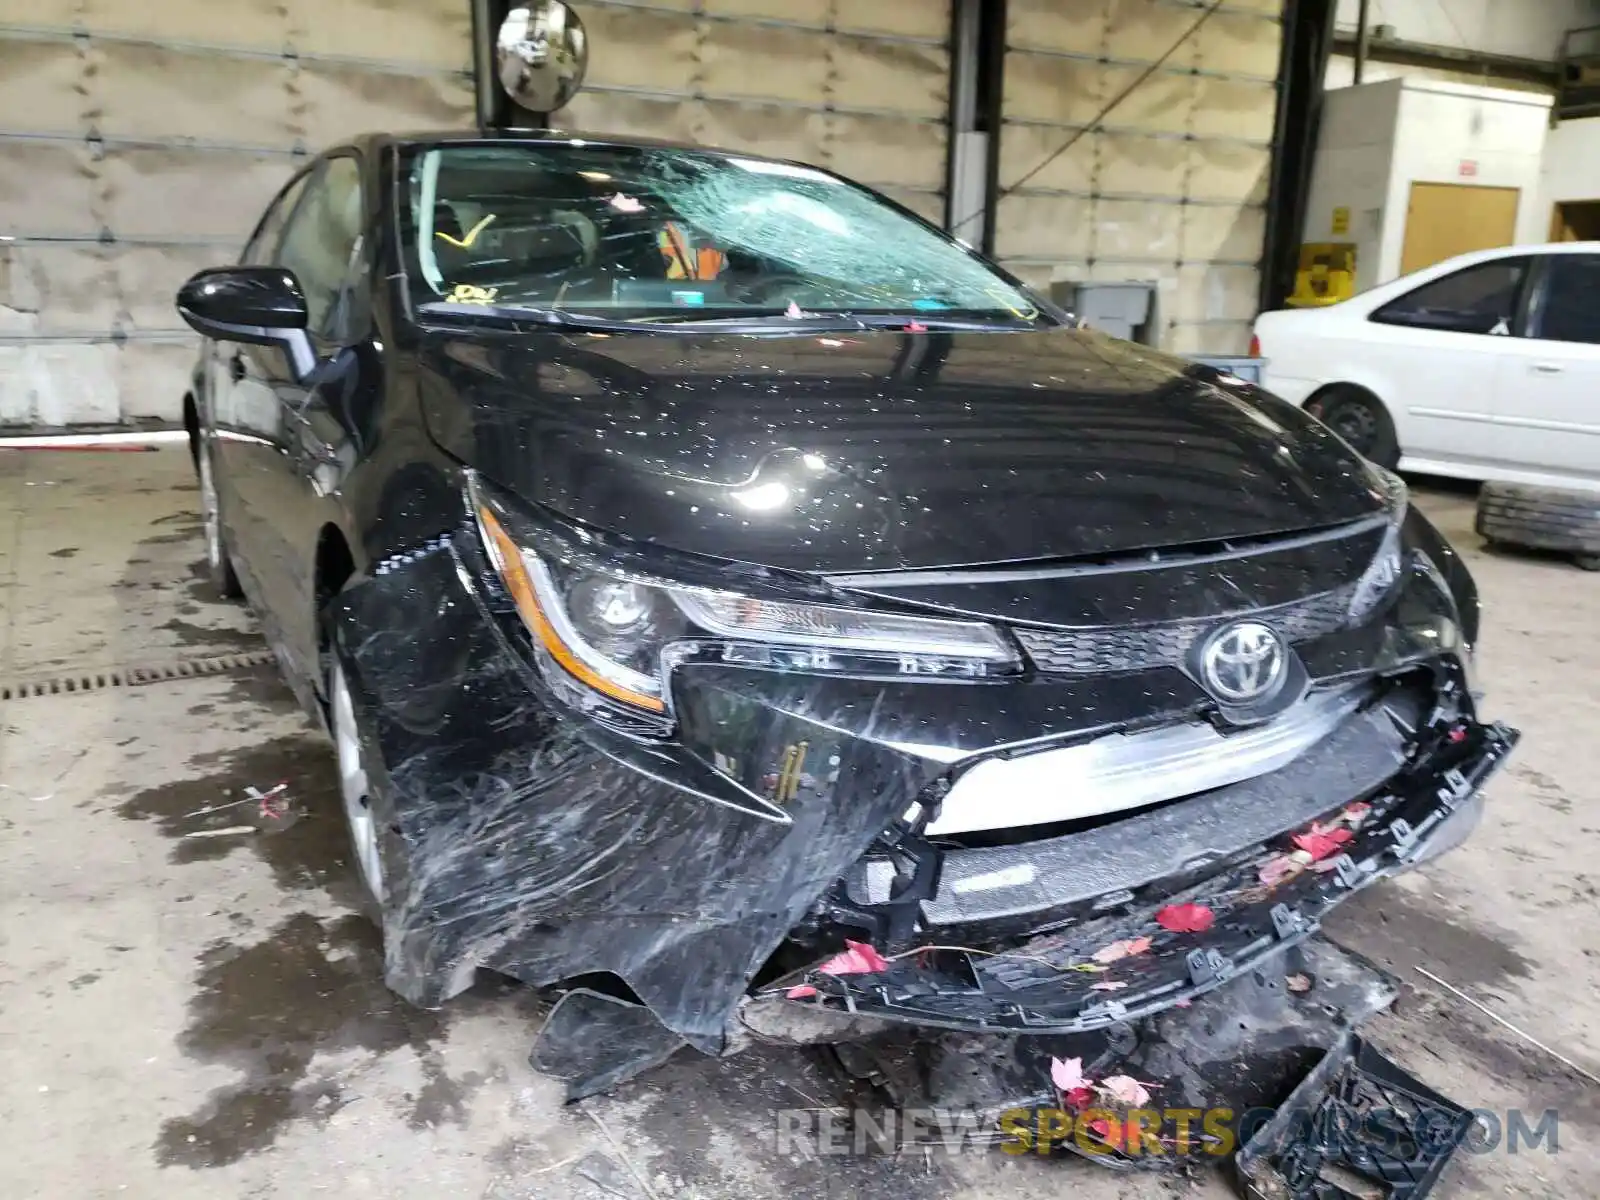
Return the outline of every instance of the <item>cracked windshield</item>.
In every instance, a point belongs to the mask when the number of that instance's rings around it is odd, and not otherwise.
[[[970,254],[873,193],[820,170],[779,162],[668,148],[561,143],[434,148],[415,155],[409,173],[408,259],[413,303],[422,311],[443,303],[561,311],[651,321],[764,317],[799,319],[815,314],[890,317],[933,323],[957,318],[1002,324],[1035,323],[1041,316],[1027,294]]]

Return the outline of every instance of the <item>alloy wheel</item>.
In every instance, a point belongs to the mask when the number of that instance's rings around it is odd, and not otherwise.
[[[214,574],[221,568],[223,555],[220,516],[209,445],[202,444],[198,459],[199,486],[206,548],[207,561]]]
[[[354,857],[363,882],[372,897],[381,903],[384,897],[383,865],[379,847],[377,823],[372,810],[369,783],[352,703],[342,666],[335,664],[330,677],[330,696],[331,722],[340,771],[341,794]]]
[[[1379,428],[1377,416],[1368,405],[1355,399],[1335,405],[1333,411],[1324,416],[1324,420],[1346,441],[1360,453],[1369,454],[1376,444]]]

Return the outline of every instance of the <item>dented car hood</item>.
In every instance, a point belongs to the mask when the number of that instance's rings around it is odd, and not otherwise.
[[[724,559],[792,570],[831,573],[1082,557],[1328,527],[1380,512],[1360,460],[1329,431],[1290,406],[1243,385],[1218,386],[1207,368],[1083,330],[909,334],[867,331],[782,336],[692,332],[605,334],[487,328],[425,334],[422,405],[429,430],[444,450],[526,501],[620,536]]]

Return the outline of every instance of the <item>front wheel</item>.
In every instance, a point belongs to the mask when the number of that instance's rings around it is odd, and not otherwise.
[[[385,884],[378,825],[372,807],[369,782],[360,735],[348,686],[342,666],[335,655],[328,679],[329,722],[338,758],[341,794],[352,856],[361,883],[374,908],[380,911],[385,897]]]
[[[243,591],[233,565],[221,516],[215,478],[211,443],[201,432],[196,438],[195,459],[198,474],[208,574],[213,585],[224,599],[240,599]]]
[[[1392,418],[1380,400],[1362,389],[1345,385],[1328,389],[1305,406],[1309,412],[1331,428],[1364,457],[1382,467],[1392,469],[1399,463],[1400,449]]]

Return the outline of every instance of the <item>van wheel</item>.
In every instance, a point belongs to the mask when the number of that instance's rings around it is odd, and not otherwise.
[[[1312,399],[1306,406],[1306,410],[1331,428],[1364,457],[1382,467],[1393,469],[1399,461],[1400,451],[1392,418],[1381,401],[1364,389],[1347,385],[1340,385],[1328,389]]]

